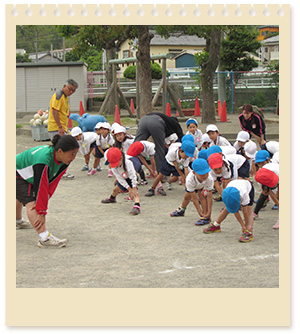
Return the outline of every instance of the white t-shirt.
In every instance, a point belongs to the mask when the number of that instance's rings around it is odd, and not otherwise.
[[[228,171],[227,167],[223,164],[222,172],[220,174],[216,174],[212,169],[210,172],[211,176],[213,177],[213,181],[215,182],[219,176],[227,180],[231,178],[231,174],[232,174],[229,161],[227,159],[223,159],[223,162],[224,160],[227,164],[229,169]]]
[[[217,138],[217,139],[215,144],[213,140],[210,144],[210,146],[218,145],[219,146],[231,146],[230,142],[224,137],[220,135]]]
[[[279,151],[277,151],[272,157],[271,162],[279,164]]]
[[[203,182],[199,182],[196,176],[193,172],[194,171],[190,171],[186,178],[186,191],[189,192],[193,192],[196,190],[200,190],[205,189],[209,191],[212,191],[214,187],[214,182],[213,177],[209,174],[208,178]]]
[[[268,163],[261,168],[265,168],[272,171],[277,174],[278,178],[279,176],[279,164],[275,163],[271,163],[273,162],[269,163]]]
[[[79,148],[80,152],[84,155],[88,154],[90,151],[90,147],[93,142],[96,142],[96,140],[98,136],[95,132],[85,132],[82,134],[82,138],[79,142],[78,140]]]
[[[99,146],[103,149],[107,149],[113,146],[114,144],[114,140],[111,134],[108,134],[105,139],[101,134],[97,136],[97,138],[96,142],[97,146]]]
[[[173,166],[175,161],[178,163],[180,169],[183,169],[184,167],[188,167],[189,163],[192,161],[190,157],[186,159],[183,159],[179,158],[179,148],[180,148],[182,143],[172,143],[169,148],[167,153],[165,157],[168,163]]]
[[[125,139],[126,140],[122,142],[122,151],[125,153],[123,154],[127,154],[127,151],[130,146],[134,141],[135,137],[131,138]]]
[[[233,175],[232,179],[237,179],[238,177],[238,169],[245,163],[246,159],[246,158],[239,154],[233,154],[229,155],[226,155],[226,159],[233,163]]]
[[[267,149],[272,155],[276,153],[278,150],[279,152],[279,142],[275,141],[270,141],[265,144]]]
[[[117,180],[124,188],[128,189],[129,187],[128,183],[126,181],[127,178],[130,178],[132,183],[132,187],[137,187],[137,182],[136,171],[135,171],[133,163],[128,159],[128,156],[126,156],[125,159],[125,163],[127,171],[126,173],[123,167],[118,167],[112,168],[112,171]]]
[[[154,156],[156,151],[155,150],[155,144],[151,142],[147,141],[143,141],[142,139],[141,143],[143,144],[144,148],[142,152],[141,153],[142,156],[145,157],[150,156]]]
[[[222,154],[226,157],[228,155],[236,154],[236,150],[233,146],[229,145],[231,146],[220,146],[222,151]]]
[[[250,202],[250,198],[249,194],[252,188],[251,182],[247,180],[237,179],[238,180],[233,180],[229,182],[226,188],[231,187],[233,187],[239,190],[240,198],[240,204],[241,206],[245,206],[249,205]]]
[[[189,131],[188,130],[186,134],[192,135],[194,139],[194,142],[197,149],[201,148],[203,142],[202,141],[202,134],[201,130],[197,129],[196,128],[195,134],[193,134]]]

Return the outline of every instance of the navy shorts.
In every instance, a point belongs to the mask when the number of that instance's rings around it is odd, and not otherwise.
[[[142,166],[141,162],[138,157],[131,157],[129,160],[133,163],[135,171],[138,172],[141,170]]]
[[[91,147],[95,148],[95,157],[98,158],[103,158],[104,156],[100,150],[99,149],[97,145],[96,146],[96,143],[94,147],[92,143]],[[107,149],[103,149],[104,153]]]
[[[24,206],[29,203],[35,201],[35,195],[33,187],[33,185],[25,180],[16,172],[16,199],[24,205]]]
[[[250,172],[250,165],[248,160],[246,160],[243,164],[238,170],[238,177],[245,178],[249,178]]]
[[[117,181],[116,185],[122,190],[120,191],[127,192],[128,192],[128,189],[127,189],[118,182],[120,181]],[[125,180],[129,186],[130,187],[132,187],[132,182],[130,178],[129,178],[125,179]]]
[[[159,173],[160,173],[165,176],[170,176],[172,173],[175,176],[179,177],[180,175],[174,166],[170,165],[165,158],[164,159],[159,169]]]
[[[254,196],[255,192],[253,184],[251,184],[251,189],[249,193],[250,201],[248,205],[248,206],[252,206],[254,202]]]

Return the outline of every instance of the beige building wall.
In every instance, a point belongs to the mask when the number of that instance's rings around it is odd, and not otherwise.
[[[152,55],[172,53],[180,53],[180,50],[185,51],[187,51],[191,53],[196,53],[204,49],[204,46],[194,45],[195,46],[187,45],[151,45],[150,48],[150,54]],[[136,49],[128,44],[128,40],[121,45],[120,50],[118,53],[119,60],[120,59],[131,57],[136,57]],[[176,67],[175,59],[167,59],[167,69],[172,69]],[[129,66],[133,64],[121,64],[120,67],[122,72]],[[157,61],[155,62],[159,63],[160,65],[162,64]]]

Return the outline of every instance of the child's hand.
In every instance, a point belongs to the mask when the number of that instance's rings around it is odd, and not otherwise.
[[[185,179],[186,179],[185,175],[181,175],[179,178],[180,182],[184,185],[185,185]]]

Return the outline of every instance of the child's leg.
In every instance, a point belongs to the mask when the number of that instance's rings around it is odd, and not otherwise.
[[[253,219],[252,210],[252,206],[249,205],[249,206],[242,207],[242,209],[244,217],[245,222],[245,226],[248,231],[252,233],[253,231]]]
[[[207,215],[208,211],[208,209],[207,198],[203,195],[201,190],[198,191],[198,196],[200,200],[201,205],[202,207],[203,215]]]
[[[171,178],[169,178],[168,182],[171,183],[177,182],[178,178],[178,177],[173,175]]]
[[[98,168],[96,167],[98,167],[100,162],[100,158],[95,157],[94,160],[93,168],[96,169]]]
[[[215,221],[215,224],[216,222],[219,226],[221,223],[222,222],[223,222],[228,215],[229,213],[226,208],[226,206],[219,215]]]
[[[160,173],[159,173],[157,177],[155,179],[153,183],[152,188],[155,189],[160,181],[164,178],[164,175]]]

